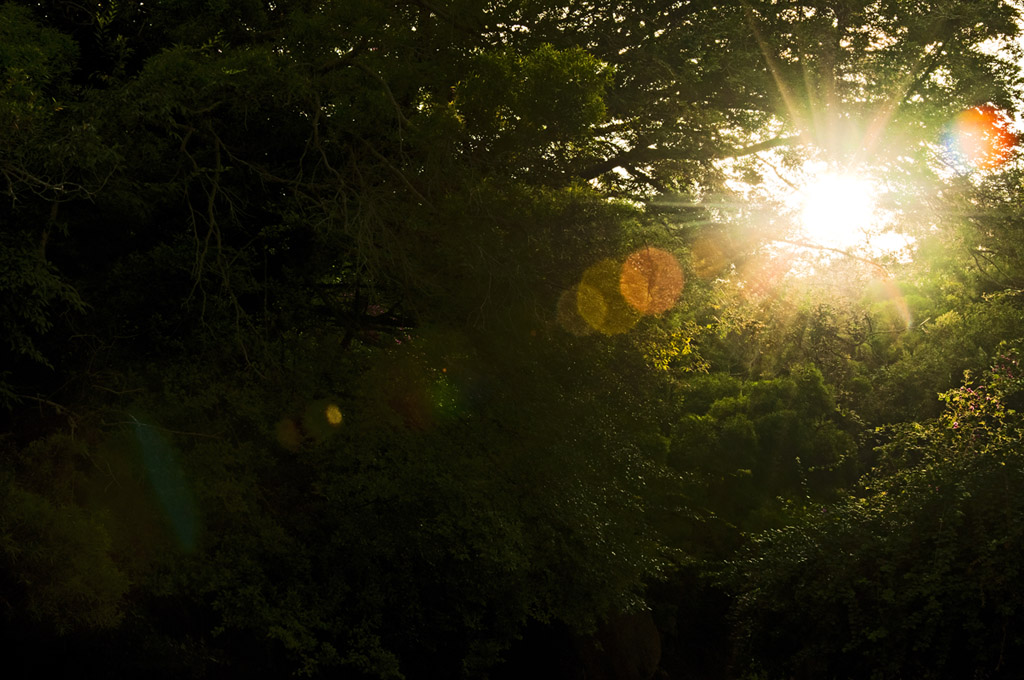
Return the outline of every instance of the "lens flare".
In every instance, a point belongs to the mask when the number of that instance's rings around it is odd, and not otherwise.
[[[888,276],[876,278],[875,281],[876,285],[882,289],[882,293],[875,295],[882,299],[887,299],[896,315],[902,323],[903,329],[908,329],[912,326],[913,320],[909,306],[897,283]]]
[[[793,266],[795,255],[790,252],[771,253],[760,253],[747,260],[741,267],[740,271],[743,295],[751,300],[763,297],[769,297],[776,294],[777,289]]]
[[[976,168],[983,170],[995,169],[1007,161],[1017,143],[1016,135],[1010,130],[1012,121],[1004,111],[991,106],[979,106],[962,112],[954,120],[944,139],[946,149],[954,163],[964,169]]]
[[[343,417],[339,407],[335,404],[329,404],[325,410],[325,415],[329,424],[336,427],[342,423]]]
[[[675,257],[666,251],[652,247],[648,247],[632,253],[623,264],[620,276],[620,292],[627,303],[638,312],[646,315],[663,313],[673,307],[683,288],[683,276],[681,268]]]
[[[322,442],[335,435],[343,419],[342,413],[336,402],[330,399],[319,399],[307,405],[301,423],[301,431],[316,443]]]
[[[602,292],[599,288],[582,282],[577,288],[577,310],[581,318],[594,329],[600,330],[608,313],[608,305]]]
[[[564,330],[576,336],[582,336],[592,333],[593,329],[579,313],[578,304],[579,291],[577,286],[562,292],[557,302],[556,315],[558,322]]]
[[[156,427],[141,422],[133,417],[135,437],[139,445],[143,463],[157,500],[181,548],[186,551],[193,551],[197,546],[199,523],[197,509],[184,473],[176,458],[176,452],[168,440]]]
[[[591,327],[605,335],[621,334],[631,329],[639,321],[639,316],[630,306],[623,297],[620,288],[620,266],[611,259],[605,259],[593,265],[585,271],[580,284],[577,289],[577,309],[579,314]]]

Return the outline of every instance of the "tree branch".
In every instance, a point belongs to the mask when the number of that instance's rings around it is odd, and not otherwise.
[[[778,137],[744,147],[721,150],[717,152],[703,152],[695,153],[690,150],[674,148],[636,148],[609,159],[597,163],[582,171],[578,176],[587,180],[593,179],[617,167],[627,167],[667,160],[687,160],[704,161],[737,158],[796,143],[803,138],[799,135]]]
[[[848,258],[867,264],[883,274],[886,278],[890,278],[890,274],[883,265],[875,261],[839,248],[817,244],[805,241],[798,241],[786,239],[776,238],[771,240],[778,243],[782,243],[814,250],[825,251],[836,253]]]

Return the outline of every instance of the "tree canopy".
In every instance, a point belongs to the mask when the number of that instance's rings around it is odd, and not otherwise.
[[[0,373],[0,619],[23,672],[74,664],[85,676],[415,678],[514,676],[769,678],[1015,677],[1024,637],[1018,604],[1020,391],[1022,174],[1013,122],[1021,107],[1020,9],[1006,1],[538,0],[169,0],[86,2],[8,0],[0,5]],[[826,245],[801,232],[800,195],[815,166],[872,180],[875,229],[901,235],[902,249]],[[559,637],[568,667],[537,651],[536,639]]]

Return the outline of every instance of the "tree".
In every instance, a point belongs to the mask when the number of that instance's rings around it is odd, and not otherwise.
[[[864,351],[859,322],[807,304],[773,365],[747,371],[745,383],[720,375],[690,381],[702,369],[731,370],[746,336],[723,332],[719,277],[750,258],[774,227],[746,205],[723,217],[727,158],[750,160],[771,150],[796,165],[805,151],[848,160],[866,152],[838,141],[856,138],[894,173],[915,162],[954,112],[979,104],[1011,105],[1008,63],[973,48],[985,39],[1016,36],[1012,8],[991,0],[936,6],[673,2],[583,4],[166,0],[91,6],[45,1],[4,4],[0,14],[4,175],[2,325],[12,341],[2,379],[10,432],[1,467],[9,476],[7,513],[82,539],[65,546],[97,589],[90,601],[69,572],[57,569],[51,589],[26,584],[42,563],[15,561],[42,529],[4,536],[5,580],[23,585],[9,625],[35,621],[23,648],[45,647],[60,606],[76,605],[71,645],[87,646],[87,629],[114,625],[91,658],[100,668],[117,649],[187,650],[168,675],[228,668],[249,675],[345,673],[370,677],[481,675],[531,622],[563,621],[585,631],[607,616],[644,606],[644,587],[678,562],[709,553],[698,530],[680,532],[678,518],[717,511],[740,524],[783,523],[774,494],[806,507],[804,483],[825,498],[843,481],[834,468],[849,449],[848,421],[832,400],[860,375],[810,355]],[[628,256],[653,261],[655,251],[675,265],[670,309],[630,306],[619,276]],[[49,450],[73,462],[54,472],[54,488],[88,489],[58,499],[33,476]],[[720,257],[701,256],[702,238],[732,232],[734,247]],[[142,653],[116,656],[126,673],[147,672],[151,663]],[[728,488],[740,470],[750,470],[750,495],[736,502]],[[661,288],[634,264],[636,290]],[[195,521],[183,532],[172,514]]]
[[[859,492],[842,502],[813,509],[796,526],[763,534],[725,573],[739,593],[735,618],[740,631],[738,659],[751,659],[749,671],[759,668],[770,676],[819,677],[823,674],[841,677],[942,677],[957,676],[1012,677],[1015,660],[1020,654],[1020,601],[1014,585],[1020,566],[1014,558],[1019,535],[1021,460],[1017,451],[1020,434],[1020,374],[1017,353],[1005,347],[983,381],[966,383],[943,395],[947,409],[937,420],[893,426],[880,450],[879,465],[863,479]]]

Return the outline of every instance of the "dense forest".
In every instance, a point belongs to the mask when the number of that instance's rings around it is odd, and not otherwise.
[[[5,677],[446,679],[521,678],[752,680],[1019,678],[1024,660],[1024,174],[1014,130],[1023,95],[1020,6],[998,0],[7,0],[0,5],[0,598]]]

